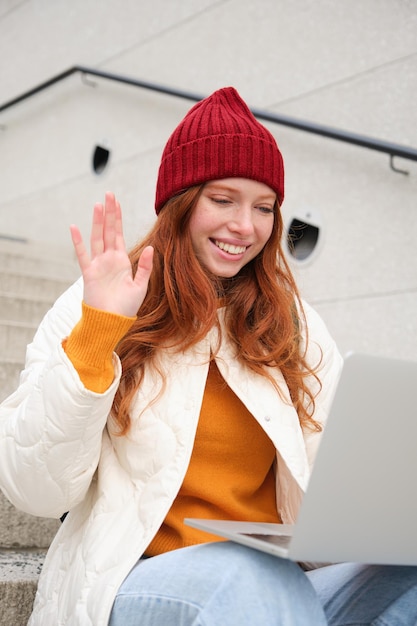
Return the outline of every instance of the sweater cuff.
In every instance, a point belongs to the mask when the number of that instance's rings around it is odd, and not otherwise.
[[[135,321],[137,317],[127,317],[93,308],[82,302],[82,317],[70,334],[62,343],[63,349],[72,363],[85,387],[90,390],[100,393],[104,392],[112,384],[114,377],[112,355],[116,346]]]

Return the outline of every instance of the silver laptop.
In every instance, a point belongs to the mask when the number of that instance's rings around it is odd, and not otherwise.
[[[269,553],[297,561],[328,562],[344,561],[370,563],[417,565],[417,362],[406,361],[351,353],[345,360],[340,380],[319,449],[310,481],[295,525],[192,519],[183,520],[188,525]]]

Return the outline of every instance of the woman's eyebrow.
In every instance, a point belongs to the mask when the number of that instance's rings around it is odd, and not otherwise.
[[[216,191],[235,192],[240,191],[236,188],[232,186],[226,185],[224,185],[220,183],[214,183],[212,184],[206,184],[206,189],[208,189],[211,191]]]
[[[220,183],[214,183],[212,184],[206,184],[206,189],[212,192],[222,192],[237,193],[241,193],[241,190],[235,187],[227,185]],[[276,202],[276,194],[272,193],[267,193],[257,196],[257,201],[267,201]]]

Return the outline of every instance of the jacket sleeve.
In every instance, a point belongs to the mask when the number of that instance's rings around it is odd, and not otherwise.
[[[330,334],[324,322],[314,308],[303,302],[308,332],[304,336],[307,340],[307,346],[306,357],[309,364],[316,372],[318,380],[312,377],[308,384],[315,395],[314,418],[324,429],[343,366],[343,359],[334,340]],[[304,436],[310,469],[312,469],[322,433],[305,429]]]
[[[30,514],[46,517],[59,517],[80,502],[85,496],[98,464],[101,447],[102,435],[120,378],[121,368],[117,356],[113,356],[115,375],[112,385],[104,393],[100,394],[87,390],[82,384],[76,371],[62,348],[62,341],[71,331],[81,316],[82,284],[81,279],[60,297],[41,323],[32,342],[27,349],[25,367],[21,374],[19,388],[0,405],[0,487],[14,506]]]

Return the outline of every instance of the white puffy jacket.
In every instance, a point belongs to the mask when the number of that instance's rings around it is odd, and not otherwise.
[[[40,579],[30,626],[106,626],[115,595],[121,583],[157,532],[181,486],[191,455],[208,369],[209,346],[217,344],[215,329],[196,347],[183,354],[164,352],[162,364],[167,377],[166,391],[157,401],[149,405],[158,388],[159,379],[148,371],[133,406],[133,426],[127,437],[112,437],[108,416],[121,373],[120,361],[114,356],[115,381],[105,393],[98,394],[85,389],[60,343],[70,332],[81,315],[82,285],[81,279],[64,293],[45,317],[27,351],[27,359],[18,390],[3,402],[0,411],[0,487],[16,507],[31,514],[46,517],[60,517],[65,511],[70,511],[50,547]],[[277,505],[284,523],[294,522],[319,441],[320,433],[302,433],[296,413],[290,402],[281,399],[268,381],[244,368],[234,357],[233,348],[224,341],[217,358],[218,368],[229,385],[269,435],[277,450]],[[341,368],[341,358],[321,319],[305,304],[309,331],[309,362],[316,365],[320,358],[320,346],[324,354],[319,374],[323,388],[317,397],[315,418],[324,424]],[[279,371],[274,374],[287,397],[288,391]]]

